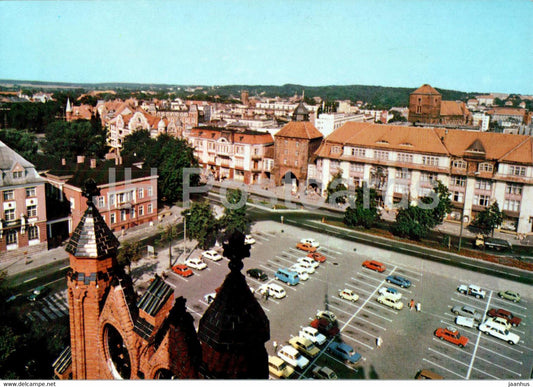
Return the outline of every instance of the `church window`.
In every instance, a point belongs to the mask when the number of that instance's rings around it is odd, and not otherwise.
[[[131,375],[131,364],[128,350],[119,331],[108,323],[104,328],[104,341],[106,356],[108,361],[107,362],[114,377],[118,379],[129,379]]]

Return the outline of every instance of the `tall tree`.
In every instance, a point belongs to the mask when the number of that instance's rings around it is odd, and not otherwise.
[[[347,199],[347,192],[348,190],[342,178],[342,172],[340,171],[333,176],[326,189],[327,195],[326,202],[330,203],[333,201],[337,204],[342,204],[346,203]]]
[[[37,152],[38,148],[36,137],[33,133],[25,131],[9,129],[10,130],[0,130],[0,140],[18,153],[27,160],[32,161],[33,157]]]
[[[218,231],[218,224],[208,201],[201,202],[194,202],[190,209],[182,211],[182,215],[186,217],[187,227],[187,236],[193,239],[196,239],[200,248],[206,249],[214,245]]]
[[[377,191],[372,188],[369,189],[365,181],[362,186],[356,188],[355,197],[350,202],[350,206],[346,208],[344,219],[345,224],[352,227],[357,226],[362,226],[366,228],[371,228],[380,217],[377,202]]]
[[[229,235],[236,231],[238,231],[244,234],[248,233],[251,222],[246,213],[246,202],[241,190],[237,189],[229,189],[226,194],[226,199],[229,205],[225,207],[223,216],[220,221],[221,228],[225,230],[225,235]]]
[[[43,145],[44,152],[54,157],[59,158],[73,159],[79,155],[102,158],[107,151],[106,138],[106,134],[104,130],[93,127],[90,121],[79,120],[72,122],[57,121],[47,126],[46,130],[45,141]]]
[[[500,226],[503,222],[504,215],[502,211],[500,211],[499,206],[497,201],[494,201],[489,207],[485,208],[482,212],[478,213],[473,222],[472,221],[472,225],[480,229],[483,234],[486,235],[492,234],[494,237],[494,229]]]

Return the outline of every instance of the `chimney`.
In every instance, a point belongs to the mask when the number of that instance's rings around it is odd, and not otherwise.
[[[61,160],[61,165],[64,166],[66,165],[66,160],[67,159],[63,158]]]
[[[77,162],[78,164],[86,162],[85,161],[85,156],[82,156],[78,155],[77,158]]]
[[[90,161],[90,168],[92,169],[96,168],[96,161],[98,161],[94,158],[91,158]]]

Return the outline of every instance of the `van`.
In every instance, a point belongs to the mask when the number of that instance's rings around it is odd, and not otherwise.
[[[286,283],[292,286],[293,285],[297,285],[299,282],[299,277],[297,272],[292,271],[288,269],[281,268],[275,273],[275,277],[281,281]]]

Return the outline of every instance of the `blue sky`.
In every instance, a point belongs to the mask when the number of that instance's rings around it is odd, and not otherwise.
[[[0,78],[65,82],[125,82],[214,85],[247,84],[279,85],[293,83],[312,86],[353,84],[412,87],[428,83],[435,87],[468,91],[533,94],[533,34],[530,27],[533,16],[533,2],[529,0],[407,0],[359,1],[353,0],[321,1],[300,0],[270,1],[233,0],[203,1],[114,1],[29,1],[0,2]]]

